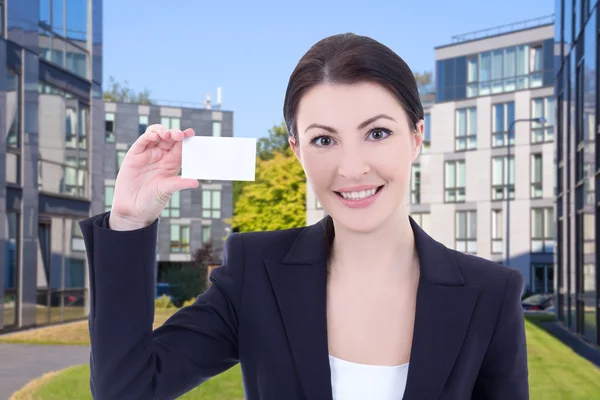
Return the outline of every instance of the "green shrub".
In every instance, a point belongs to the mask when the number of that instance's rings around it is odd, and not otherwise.
[[[163,295],[155,299],[155,308],[175,308],[174,304],[172,302],[170,297],[166,295]]]
[[[190,306],[194,304],[196,300],[196,298],[192,298],[188,300],[183,303],[182,307],[185,307]]]

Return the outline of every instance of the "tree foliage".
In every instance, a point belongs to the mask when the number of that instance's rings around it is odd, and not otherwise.
[[[268,160],[274,157],[275,153],[281,153],[286,154],[286,152],[289,148],[288,137],[288,131],[285,122],[282,122],[278,125],[274,125],[269,131],[269,136],[260,138],[257,142],[257,158],[260,160]],[[245,186],[252,183],[247,181],[233,181],[233,199],[234,215],[236,208],[237,202]]]
[[[126,103],[130,103],[146,105],[152,104],[150,97],[150,93],[147,88],[142,92],[137,93],[127,85],[129,85],[128,81],[124,81],[124,83],[117,82],[113,76],[109,77],[109,82],[106,89],[103,94],[103,100],[108,101]]]
[[[269,136],[260,138],[257,142],[257,155],[260,160],[268,160],[273,158],[275,153],[285,153],[289,147],[288,138],[289,134],[285,122],[283,122],[278,125],[273,126],[269,131]]]
[[[242,189],[236,204],[232,225],[235,231],[245,232],[252,231],[276,230],[304,226],[306,222],[305,208],[306,184],[304,172],[301,165],[288,147],[284,152],[274,151],[272,157],[265,160],[258,158],[256,170],[256,180],[245,185]]]
[[[426,71],[422,73],[418,72],[417,71],[414,75],[417,83],[418,89],[420,93],[430,93],[435,90],[434,86],[433,75],[431,71]]]

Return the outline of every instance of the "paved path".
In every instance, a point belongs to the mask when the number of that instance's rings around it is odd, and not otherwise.
[[[53,371],[80,364],[87,364],[89,361],[89,346],[25,345],[27,344],[12,344],[0,343],[0,400],[8,400],[12,394],[18,390],[30,381],[48,372]]]

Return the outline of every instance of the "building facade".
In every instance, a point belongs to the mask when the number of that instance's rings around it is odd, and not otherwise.
[[[89,286],[87,257],[78,221],[110,209],[116,176],[126,151],[148,124],[161,123],[173,128],[193,127],[198,135],[233,136],[233,115],[230,111],[103,102],[102,96],[102,0],[0,0],[0,128],[3,141],[0,145],[0,319],[0,333],[18,329],[85,318],[89,310]],[[179,263],[191,263],[193,251],[209,241],[219,249],[230,230],[227,220],[232,216],[232,191],[230,182],[202,182],[200,190],[186,191],[174,195],[160,219],[157,249],[157,272]]]
[[[598,55],[599,15],[596,1],[572,1],[556,0],[555,48],[557,59],[555,73],[556,83],[555,87],[557,111],[557,131],[556,154],[558,166],[556,209],[557,222],[556,307],[557,318],[570,330],[596,345],[600,345],[600,303],[599,294],[600,284],[599,257],[600,239],[598,206],[600,201],[599,183],[600,153],[598,137]]]
[[[157,250],[158,276],[162,274],[171,267],[193,262],[193,251],[210,242],[213,249],[222,249],[226,238],[231,232],[231,226],[228,220],[233,216],[233,190],[231,181],[201,181],[199,188],[175,193],[160,216]],[[100,212],[110,210],[114,190],[115,178],[128,149],[149,125],[160,124],[172,129],[182,129],[193,128],[197,136],[233,137],[233,112],[216,109],[145,105],[106,102],[104,113],[105,127],[102,157],[104,161],[101,175],[95,187],[101,189],[103,202],[99,208]]]
[[[554,286],[554,196],[555,189],[554,114],[554,25],[552,16],[518,23],[488,32],[483,31],[454,37],[452,43],[435,48],[435,94],[433,100],[430,93],[420,93],[425,112],[425,129],[422,153],[413,165],[409,192],[410,214],[430,235],[450,248],[484,257],[520,270],[526,278],[527,291],[552,294]],[[307,198],[307,223],[314,223],[325,214],[308,187]],[[529,119],[545,117],[546,123],[534,123]],[[507,216],[511,224],[507,234]],[[510,242],[507,250],[506,237]]]
[[[0,331],[83,318],[87,314],[88,298],[85,251],[77,222],[89,215],[95,197],[91,184],[94,174],[102,169],[102,159],[92,154],[102,143],[103,132],[102,68],[102,0],[90,0],[77,2],[62,0],[0,0],[0,127],[3,140],[0,146],[0,298],[2,302],[0,313]]]
[[[515,23],[499,29],[455,36],[451,44],[436,48],[436,101],[426,113],[431,126],[430,142],[414,165],[412,181],[420,181],[411,188],[411,215],[435,238],[450,248],[477,255],[520,270],[526,280],[525,292],[552,293],[554,289],[554,216],[555,171],[554,132],[554,24],[552,16]],[[545,123],[533,121],[543,116]]]

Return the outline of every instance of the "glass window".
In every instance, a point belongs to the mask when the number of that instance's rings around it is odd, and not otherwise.
[[[216,137],[220,137],[222,134],[222,122],[220,121],[213,121],[212,124],[212,136]]]
[[[516,88],[517,90],[524,89],[529,87],[529,76],[528,78],[529,71],[529,45],[522,45],[517,47],[517,83]]]
[[[491,69],[492,75],[492,93],[501,93],[503,90],[503,50],[495,50],[492,54],[492,71]]]
[[[501,210],[492,210],[491,223],[492,250],[491,252],[494,254],[498,254],[503,252],[503,238],[504,234],[503,211]]]
[[[202,226],[202,241],[203,243],[207,243],[211,241],[211,228],[212,227],[206,225]]]
[[[5,37],[4,32],[4,13],[5,9],[4,4],[2,0],[0,0],[0,37]]]
[[[431,116],[429,113],[425,113],[427,114],[424,114],[424,139],[422,143],[421,151],[422,153],[426,153],[430,151],[431,145]]]
[[[104,191],[104,200],[105,212],[110,211],[112,206],[112,202],[114,195],[114,185],[109,185],[105,184]]]
[[[212,190],[202,189],[202,218],[221,218],[221,190]]]
[[[190,253],[190,226],[188,225],[172,224],[170,231],[170,253]]]
[[[50,6],[51,0],[39,0],[39,8],[40,15],[39,17],[40,21],[50,26],[51,24],[51,13]]]
[[[464,159],[459,161],[447,161],[445,164],[445,202],[449,203],[460,202],[464,202],[466,195],[466,176],[465,163]]]
[[[87,10],[88,1],[76,0],[66,0],[67,15],[66,26],[66,37],[77,42],[80,42],[82,46],[85,46],[85,42],[87,38],[87,34],[88,8]],[[53,0],[55,3],[57,0]]]
[[[138,131],[139,135],[141,135],[146,132],[147,129],[149,124],[149,117],[146,115],[140,115],[139,118],[138,127]]]
[[[467,61],[467,97],[473,97],[478,95],[478,61],[477,57],[469,57]]]
[[[421,199],[420,190],[421,186],[420,177],[420,164],[413,164],[412,168],[411,181],[411,204],[420,204]]]
[[[426,232],[430,232],[430,213],[412,213],[411,216],[416,223]]]
[[[8,235],[5,245],[5,262],[6,268],[4,272],[4,290],[3,313],[5,327],[11,326],[16,324],[17,283],[17,279],[19,271],[20,223],[19,218],[19,214],[10,211],[6,213],[6,224],[4,228]]]
[[[119,171],[122,165],[122,164],[127,152],[127,150],[117,150],[117,170],[116,168],[117,173],[117,175]]]
[[[543,198],[543,187],[542,182],[543,172],[542,153],[531,154],[531,192],[530,194],[531,198]]]
[[[20,166],[21,152],[20,146],[21,142],[21,130],[23,113],[22,106],[21,82],[20,75],[13,70],[9,69],[7,75],[6,102],[6,108],[5,113],[7,120],[7,128],[3,127],[4,132],[2,134],[6,135],[6,166],[5,177],[7,183],[21,184],[20,174],[21,168]],[[2,17],[0,12],[0,18]]]
[[[455,229],[456,244],[455,249],[459,251],[473,254],[477,253],[477,217],[476,211],[457,211],[455,215],[456,216]]]
[[[554,138],[555,106],[554,97],[546,97],[544,98],[536,98],[532,99],[532,104],[531,108],[532,112],[532,118],[543,118],[547,121],[543,123],[537,122],[532,122],[531,127],[532,130],[531,143],[539,143],[552,142]]]
[[[553,253],[554,227],[553,212],[553,208],[532,208],[531,213],[531,253]]]
[[[504,60],[504,91],[514,91],[516,88],[516,47],[510,47],[505,49]]]
[[[173,193],[166,206],[161,213],[161,217],[173,217],[175,218],[180,217],[180,192],[178,191]]]
[[[485,52],[480,54],[479,63],[479,81],[480,79],[479,88],[479,95],[490,95],[490,89],[491,69],[491,52]]]
[[[477,149],[477,112],[475,107],[470,108],[458,109],[456,112],[455,144],[455,149],[456,151]]]
[[[180,130],[181,126],[180,122],[180,118],[174,117],[162,117],[161,120],[161,125],[168,129],[179,130]]]
[[[513,199],[515,195],[515,188],[514,184],[515,180],[515,169],[514,156],[510,156],[510,165],[508,165],[506,156],[492,157],[492,200],[501,200],[506,199],[507,193]],[[510,179],[507,179],[508,171],[510,168]]]
[[[510,140],[510,145],[514,145],[514,127],[513,125],[515,113],[514,108],[514,102],[504,103],[494,104],[492,108],[493,128],[493,136],[492,147],[497,147],[506,146]]]
[[[7,84],[7,89],[6,96],[7,94],[6,116],[8,120],[8,124],[7,145],[13,147],[20,147],[20,139],[22,108],[22,103],[21,94],[22,92],[20,74],[13,70],[9,69],[7,76],[8,81]]]
[[[51,25],[53,31],[60,36],[64,37],[66,32],[65,21],[65,0],[54,0],[50,2],[52,6]]]
[[[543,264],[537,263],[532,263],[531,266],[531,292],[538,294],[552,294],[554,291],[554,265],[547,263]]]
[[[78,116],[77,110],[71,107],[67,107],[65,111],[65,115],[66,141],[66,148],[77,148],[79,143]]]
[[[106,142],[110,143],[114,143],[115,141],[115,114],[111,112],[107,112],[106,114],[105,112],[105,138]]]

